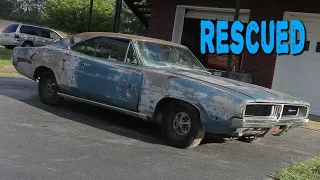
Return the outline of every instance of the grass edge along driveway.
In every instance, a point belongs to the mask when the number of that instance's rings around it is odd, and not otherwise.
[[[316,156],[309,159],[297,162],[293,164],[286,167],[281,168],[278,172],[272,175],[271,178],[275,180],[320,180],[320,156]]]
[[[0,76],[20,76],[20,75],[15,69],[12,64],[11,60],[12,52],[13,54],[12,50],[6,48],[2,46],[0,46]]]

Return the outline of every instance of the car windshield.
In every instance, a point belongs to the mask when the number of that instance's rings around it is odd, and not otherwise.
[[[138,41],[139,50],[142,58],[142,60],[146,66],[159,67],[165,67],[182,69],[191,70],[204,71],[208,72],[200,62],[192,53],[189,49],[180,47],[157,43],[154,42]]]

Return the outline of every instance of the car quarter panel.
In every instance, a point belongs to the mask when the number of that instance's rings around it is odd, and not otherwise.
[[[157,105],[162,98],[171,98],[181,100],[189,103],[195,106],[199,111],[203,127],[207,132],[222,133],[228,133],[232,132],[231,125],[231,121],[233,117],[242,117],[246,101],[253,101],[253,99],[240,93],[235,92],[230,90],[217,87],[198,81],[193,80],[189,78],[174,75],[165,71],[157,70],[145,70],[143,74],[143,82],[141,90],[141,97],[139,105],[139,111],[150,117],[154,117],[154,113]]]
[[[36,47],[38,48],[32,47],[28,48],[24,47],[18,47],[14,48],[13,58],[13,62],[14,66],[18,72],[27,77],[31,79],[35,80],[34,75],[35,72],[38,67],[45,67],[51,69],[54,73],[56,77],[57,83],[61,89],[62,93],[67,93],[71,95],[78,95],[78,89],[77,72],[79,68],[80,61],[78,57],[74,55],[70,50],[64,49],[55,48],[52,46],[50,47]]]

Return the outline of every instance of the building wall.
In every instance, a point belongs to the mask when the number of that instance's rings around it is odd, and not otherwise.
[[[148,33],[149,36],[157,38],[171,41],[174,22],[176,7],[177,5],[202,6],[208,7],[231,8],[235,8],[235,0],[214,0],[216,1],[208,0],[158,0],[152,2],[152,10]],[[245,9],[250,9],[250,19],[258,21],[265,20],[281,20],[283,17],[284,11],[307,12],[314,13],[320,13],[319,3],[318,0],[244,0],[240,0],[240,8]],[[245,51],[242,69],[251,73],[253,78],[253,83],[264,87],[271,88],[272,84],[276,58],[276,54],[267,55],[262,52],[255,55],[251,55]],[[254,39],[259,37],[253,37]]]

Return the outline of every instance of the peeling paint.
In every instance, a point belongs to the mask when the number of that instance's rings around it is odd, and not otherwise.
[[[303,104],[305,102],[284,94],[265,88],[258,86],[220,77],[209,75],[207,73],[183,70],[144,67],[117,61],[107,61],[91,57],[67,50],[67,48],[70,44],[79,42],[94,35],[103,35],[100,33],[85,33],[74,36],[71,42],[71,39],[67,39],[56,45],[52,45],[40,48],[15,48],[13,59],[16,69],[21,73],[30,78],[33,78],[33,73],[38,66],[50,68],[55,74],[58,84],[64,93],[75,96],[89,99],[116,106],[142,114],[155,121],[154,117],[157,105],[162,99],[167,98],[177,99],[189,103],[199,110],[201,121],[206,131],[213,133],[230,133],[234,131],[230,128],[232,118],[237,117],[241,118],[247,102],[271,102],[297,104]],[[130,35],[124,35],[124,37],[135,37]],[[19,67],[19,63],[24,63],[22,67]],[[147,38],[145,40],[152,40]]]

